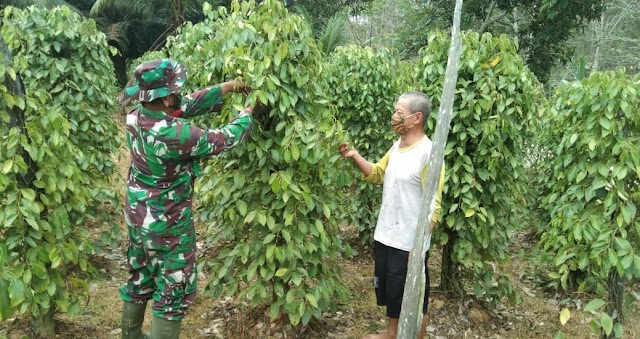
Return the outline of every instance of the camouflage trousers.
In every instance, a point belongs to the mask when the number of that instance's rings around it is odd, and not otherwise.
[[[169,320],[178,320],[183,318],[188,308],[196,300],[197,278],[195,242],[195,231],[189,213],[188,218],[184,218],[168,227],[166,222],[154,221],[149,225],[133,225],[127,216],[129,243],[127,253],[128,260],[129,278],[120,288],[120,296],[125,302],[144,303],[153,298],[153,315]]]

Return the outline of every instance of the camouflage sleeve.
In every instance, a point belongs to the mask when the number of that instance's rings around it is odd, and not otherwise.
[[[220,85],[214,85],[214,86],[194,92],[183,97],[182,104],[182,113],[178,116],[183,118],[196,116],[213,111],[220,111],[222,104],[222,89]]]
[[[218,154],[227,148],[234,147],[243,140],[250,134],[252,127],[252,116],[248,113],[243,111],[227,125],[218,129],[201,129],[188,123],[184,123],[181,131],[178,131],[179,143],[177,146],[180,159],[195,159]]]

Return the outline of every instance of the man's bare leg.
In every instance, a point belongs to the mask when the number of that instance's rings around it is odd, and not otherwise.
[[[428,323],[426,314],[423,315],[421,326],[420,329],[418,336],[418,339],[423,339],[425,338],[427,323]]]
[[[396,337],[397,332],[398,328],[399,320],[398,318],[388,318],[388,326],[387,331],[382,333],[369,335],[364,338],[366,339],[395,339]]]

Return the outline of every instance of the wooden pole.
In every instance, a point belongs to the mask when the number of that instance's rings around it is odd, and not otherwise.
[[[436,198],[443,161],[444,151],[446,145],[453,106],[453,102],[458,74],[458,64],[461,52],[460,31],[460,23],[462,0],[457,0],[455,7],[451,41],[444,83],[436,129],[428,165],[428,171],[422,194],[422,204],[413,247],[409,257],[409,265],[405,285],[397,339],[413,339],[417,338],[422,316],[422,302],[423,298],[419,298],[422,292],[422,282],[424,275],[423,271],[426,242],[431,236],[429,228],[435,207]]]

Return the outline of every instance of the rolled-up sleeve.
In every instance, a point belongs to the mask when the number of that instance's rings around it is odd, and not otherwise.
[[[184,118],[197,116],[206,113],[214,111],[220,111],[222,107],[222,89],[220,85],[214,85],[214,86],[199,90],[183,97],[181,105],[182,112],[178,117]]]
[[[385,171],[387,167],[390,155],[390,151],[388,151],[379,162],[372,164],[372,172],[367,176],[362,175],[362,179],[368,182],[378,184],[383,183]]]
[[[444,162],[443,162],[439,180],[438,188],[436,198],[436,203],[435,208],[432,219],[433,222],[437,222],[440,220],[441,210],[441,204],[444,184],[445,172],[445,166]],[[421,186],[424,187],[428,166],[426,163],[421,172],[420,176],[421,180]]]
[[[181,124],[178,129],[178,138],[179,142],[175,146],[181,159],[196,159],[221,153],[225,149],[236,146],[250,134],[252,127],[252,115],[245,111],[243,111],[228,124],[221,128],[217,129],[202,129],[185,122]]]

